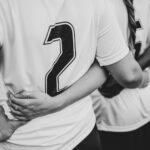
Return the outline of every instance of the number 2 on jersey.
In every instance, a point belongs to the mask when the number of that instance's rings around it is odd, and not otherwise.
[[[61,22],[49,27],[47,35],[45,41],[44,40],[44,45],[51,44],[54,42],[59,41],[60,49],[60,53],[59,55],[53,64],[52,68],[47,72],[45,79],[45,87],[46,93],[50,95],[50,96],[54,96],[57,95],[62,92],[65,88],[61,89],[59,87],[59,77],[74,60],[76,56],[75,39],[75,34],[73,26],[70,23],[66,22]]]

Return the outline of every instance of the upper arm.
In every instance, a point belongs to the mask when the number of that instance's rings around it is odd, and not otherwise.
[[[97,44],[97,48],[96,57],[99,62],[101,66],[104,66],[112,64],[116,62],[117,62],[122,59],[128,54],[129,50],[123,37],[122,33],[115,17],[111,9],[105,9],[105,10],[101,16],[99,26],[99,30]]]
[[[106,67],[111,73],[116,80],[122,85],[129,88],[134,88],[136,87],[141,83],[142,73],[141,69],[139,65],[135,60],[133,57],[134,56],[130,53],[128,53],[128,55],[121,60],[113,64],[106,66]]]
[[[142,71],[140,67],[133,57],[129,53],[129,49],[125,41],[115,18],[112,14],[114,13],[112,12],[107,12],[105,11],[101,17],[100,30],[98,37],[98,41],[96,57],[99,62],[101,66],[107,66],[107,68],[111,73],[117,81],[125,87],[130,88],[135,88],[139,86],[143,78],[143,76]]]

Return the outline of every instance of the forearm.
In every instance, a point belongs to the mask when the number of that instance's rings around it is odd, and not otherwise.
[[[106,79],[104,71],[101,69],[97,63],[94,63],[92,66],[85,75],[81,78],[69,88],[61,94],[55,97],[56,101],[58,101],[60,107],[63,108],[79,100],[88,95],[99,87],[104,83]]]
[[[25,121],[9,120],[6,115],[3,107],[1,105],[0,107],[0,142],[5,141],[10,138],[17,128],[18,128],[26,123]]]
[[[139,88],[143,88],[147,86],[149,84],[150,80],[149,75],[149,71],[144,70],[142,75],[143,75],[142,81],[141,82],[139,86]]]
[[[143,70],[144,70],[148,67],[150,67],[150,46],[149,46],[145,49],[144,53],[140,56],[138,60],[137,60],[139,64],[142,69]],[[147,71],[143,71],[143,79],[141,83],[141,86],[139,87],[144,87],[148,85],[149,81],[150,81],[149,70],[145,70]]]
[[[148,67],[150,66],[150,46],[148,46],[145,50],[145,52],[140,56],[138,60],[137,60],[142,69],[143,70]]]
[[[11,110],[11,111],[15,117],[16,118],[20,120],[30,120],[40,116],[42,116],[60,111],[66,107],[88,95],[93,91],[103,84],[105,80],[105,75],[104,71],[100,68],[98,64],[93,64],[91,68],[87,71],[84,76],[77,81],[70,87],[59,95],[52,97],[47,94],[43,92],[38,91],[26,92],[19,93],[14,95],[10,93],[10,98],[9,103]]]
[[[130,52],[129,52],[127,56],[124,57],[124,58],[117,62],[113,64],[106,66],[106,67],[111,74],[117,82],[121,85],[126,88],[132,88],[136,86],[137,82],[137,78],[139,78],[139,74],[140,74],[140,79],[141,77],[141,70],[140,73],[139,72],[140,68],[136,61],[134,60],[133,59],[133,54],[132,56]],[[136,77],[136,81],[135,79]]]

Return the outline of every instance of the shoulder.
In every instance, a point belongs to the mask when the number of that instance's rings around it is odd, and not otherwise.
[[[103,14],[105,10],[106,6],[106,0],[91,0],[92,6],[93,4],[93,9],[95,10],[95,14],[96,13],[99,15]]]
[[[10,7],[12,6],[8,3],[12,2],[8,0],[0,0],[0,13],[7,13],[12,9]]]

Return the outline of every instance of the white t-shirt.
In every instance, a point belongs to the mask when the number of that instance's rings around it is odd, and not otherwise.
[[[113,17],[107,8],[104,0],[51,0],[0,0],[0,44],[2,48],[3,57],[2,66],[2,76],[7,90],[10,90],[14,93],[24,90],[25,91],[31,91],[38,90],[53,95],[59,94],[60,91],[70,86],[81,77],[83,76],[90,67],[96,57],[99,62],[102,66],[112,64],[126,56],[128,52],[128,49],[124,41],[118,26],[114,21]],[[12,143],[29,146],[44,146],[51,150],[61,149],[62,150],[69,150],[73,148],[85,138],[90,133],[94,126],[95,122],[95,118],[92,106],[91,98],[88,96],[58,112],[34,119],[25,125],[16,130],[16,131],[8,141]]]
[[[134,130],[142,126],[147,123],[150,119],[150,84],[149,86],[143,89],[125,89],[118,95],[110,99],[108,98],[103,97],[98,91],[95,91],[92,95],[93,103],[96,115],[97,121],[97,125],[99,130],[120,132],[129,131],[130,131]],[[140,44],[138,46],[141,54],[142,53],[143,53],[145,48],[147,47],[148,41],[147,39],[148,35],[148,25],[150,13],[150,1],[148,0],[134,0],[135,12],[135,16],[137,23],[136,40],[136,44]],[[108,0],[110,5],[113,10],[115,14],[123,34],[126,41],[127,41],[128,33],[128,20],[126,8],[123,2],[123,0]]]

